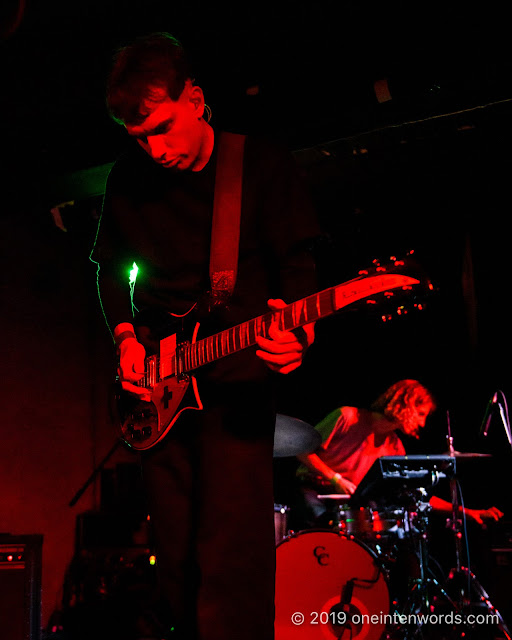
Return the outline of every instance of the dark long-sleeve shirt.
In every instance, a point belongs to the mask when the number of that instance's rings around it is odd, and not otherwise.
[[[129,273],[134,261],[139,269],[132,291],[134,307],[139,310],[155,308],[183,315],[209,291],[209,261],[217,150],[217,141],[212,156],[202,171],[173,172],[157,164],[136,144],[116,162],[109,176],[95,254],[100,265],[99,284],[102,303],[111,328],[122,322],[133,322]],[[206,335],[265,313],[268,298],[282,298],[289,303],[316,290],[314,262],[310,249],[312,241],[319,233],[313,209],[291,154],[263,140],[248,137],[245,145],[238,272],[236,286],[228,306],[209,318],[202,318],[202,334]],[[231,356],[220,367],[212,368],[224,379],[260,379],[262,363],[244,353]]]

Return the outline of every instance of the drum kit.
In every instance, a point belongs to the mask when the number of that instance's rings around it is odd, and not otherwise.
[[[512,635],[502,617],[473,573],[463,565],[463,533],[459,510],[456,468],[458,458],[476,459],[486,454],[459,453],[453,450],[453,442],[450,437],[447,455],[386,456],[377,459],[353,495],[328,494],[316,496],[328,507],[331,517],[327,528],[306,529],[296,532],[288,530],[289,506],[275,504],[274,512],[276,547],[276,597],[275,640],[405,640],[416,638],[452,640],[465,637],[481,640],[512,640]],[[448,479],[451,491],[452,513],[446,524],[453,533],[456,561],[447,578],[442,579],[434,572],[430,555],[429,492],[443,478]],[[319,433],[308,424],[287,416],[277,415],[274,457],[288,457],[315,451],[321,443]]]

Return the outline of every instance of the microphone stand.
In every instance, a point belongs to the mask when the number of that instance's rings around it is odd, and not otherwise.
[[[512,436],[509,417],[508,414],[508,408],[505,395],[500,390],[499,392],[503,400],[503,405],[501,402],[497,402],[500,415],[505,431],[506,436],[509,444],[512,448]]]
[[[73,507],[79,500],[86,490],[92,483],[97,475],[103,468],[106,463],[114,453],[121,444],[121,439],[117,439],[114,445],[111,449],[95,468],[92,473],[86,481],[82,486],[76,493],[67,506]]]

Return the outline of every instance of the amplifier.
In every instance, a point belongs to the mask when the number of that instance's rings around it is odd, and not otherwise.
[[[492,557],[490,577],[491,581],[488,589],[490,593],[492,603],[497,607],[508,626],[512,625],[512,600],[510,596],[510,586],[512,582],[512,547],[491,548]]]
[[[0,534],[0,637],[4,640],[41,640],[41,579],[43,535],[20,535]]]
[[[88,511],[78,515],[76,521],[76,534],[75,539],[76,551],[98,549],[131,547],[136,546],[149,546],[148,517],[139,512],[111,511]]]

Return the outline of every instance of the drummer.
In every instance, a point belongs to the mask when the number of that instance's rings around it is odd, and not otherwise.
[[[317,494],[352,494],[376,460],[382,456],[407,455],[404,446],[399,436],[400,432],[418,439],[420,431],[425,425],[427,418],[435,409],[435,401],[429,390],[415,380],[406,379],[396,382],[374,401],[369,409],[343,406],[329,413],[316,427],[322,438],[322,445],[316,452],[297,456],[302,463],[297,472],[306,505],[306,526],[325,526],[322,517],[328,516],[325,501],[318,499]],[[465,515],[481,525],[488,521],[498,521],[504,514],[494,506],[487,509],[465,509]],[[448,512],[452,511],[452,504],[434,495],[429,502],[434,510]]]

